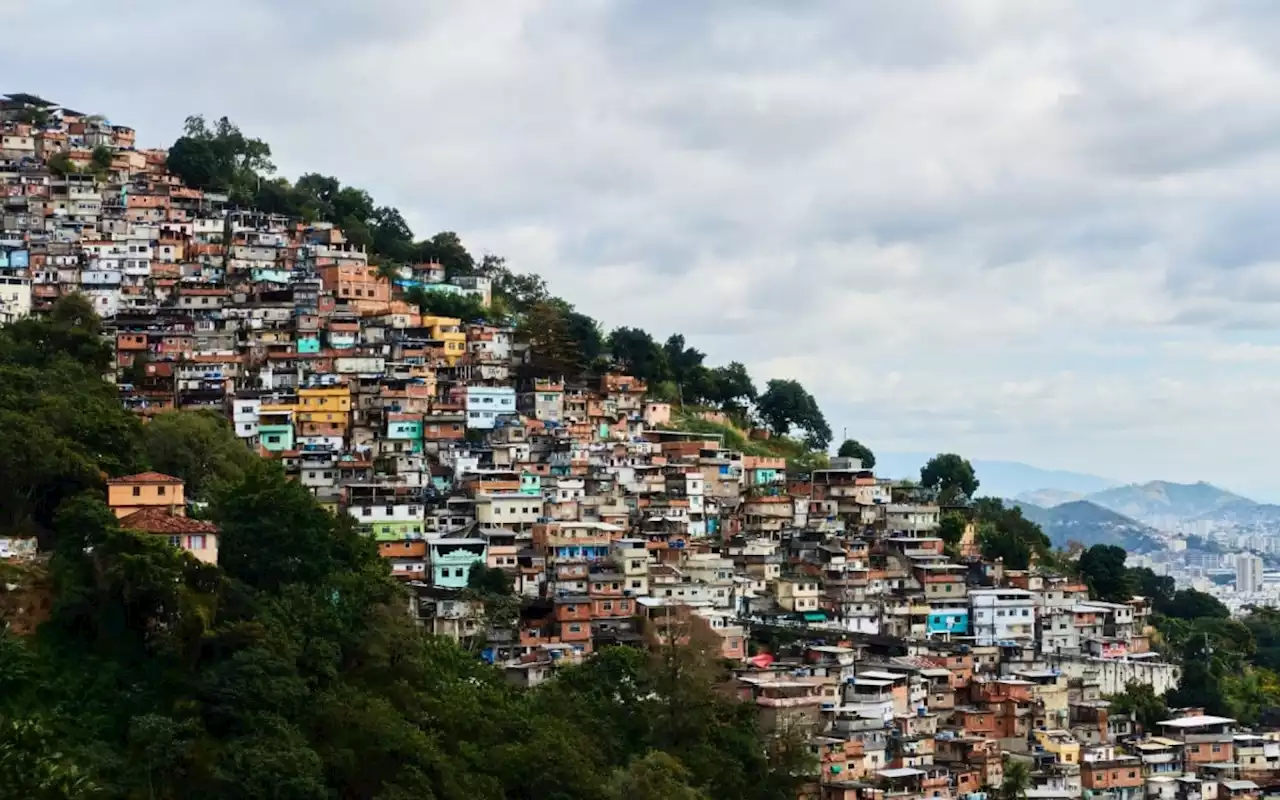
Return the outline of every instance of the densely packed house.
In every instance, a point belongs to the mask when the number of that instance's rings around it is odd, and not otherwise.
[[[1078,582],[977,559],[972,530],[950,551],[936,534],[942,508],[845,458],[805,474],[789,474],[785,459],[744,454],[716,436],[678,430],[671,405],[651,399],[644,381],[618,373],[591,380],[520,378],[527,353],[513,327],[425,314],[402,299],[410,286],[492,302],[492,288],[483,276],[451,276],[435,262],[382,271],[336,227],[230,207],[227,196],[190,188],[166,171],[166,151],[137,149],[133,130],[22,94],[0,99],[0,323],[40,311],[70,292],[88,296],[114,336],[120,403],[142,416],[204,408],[222,414],[245,446],[277,461],[323,505],[372,537],[410,597],[410,613],[435,634],[457,638],[520,684],[532,684],[610,644],[652,647],[695,641],[732,664],[731,689],[757,708],[762,726],[805,735],[818,765],[811,796],[848,799],[986,797],[1016,760],[1031,770],[1029,797],[1188,800],[1253,796],[1280,771],[1280,740],[1239,730],[1233,720],[1190,713],[1144,731],[1104,699],[1136,680],[1163,692],[1177,680],[1177,669],[1149,652],[1147,602],[1096,603]],[[181,480],[151,472],[112,480],[108,500],[119,516],[209,562],[217,559],[217,528],[186,517]],[[501,571],[513,595],[500,604],[472,580],[475,572]]]

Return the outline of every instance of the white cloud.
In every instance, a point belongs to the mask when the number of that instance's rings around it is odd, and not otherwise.
[[[172,140],[187,113],[225,114],[271,143],[284,174],[331,173],[402,209],[419,234],[455,228],[475,250],[503,253],[513,266],[543,273],[556,291],[609,325],[641,325],[662,336],[678,330],[718,361],[743,360],[759,379],[794,375],[818,395],[836,431],[845,426],[875,448],[946,449],[1127,477],[1198,478],[1261,486],[1254,472],[1280,445],[1269,418],[1280,388],[1256,372],[1275,360],[1280,317],[1279,150],[1280,71],[1273,50],[1280,12],[1270,4],[977,0],[932,5],[802,0],[793,3],[524,0],[466,3],[379,0],[367,3],[229,0],[215,9],[151,1],[116,6],[0,0],[23,33],[6,62],[7,89],[31,91],[133,124],[150,144]],[[104,57],[104,42],[143,54],[154,48],[159,58]]]

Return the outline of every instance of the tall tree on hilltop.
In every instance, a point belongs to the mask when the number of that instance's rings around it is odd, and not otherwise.
[[[874,454],[869,448],[856,440],[851,439],[847,439],[840,445],[837,456],[847,458],[856,458],[860,460],[861,464],[864,469],[870,469],[874,468],[876,461]]]
[[[944,453],[934,456],[921,470],[921,484],[927,488],[937,490],[942,504],[949,504],[958,500],[972,498],[978,489],[979,482],[970,462],[955,453]]]
[[[517,274],[507,267],[505,259],[493,254],[486,254],[477,270],[477,274],[489,278],[493,295],[505,299],[510,309],[518,313],[524,312],[537,302],[552,300],[545,279],[535,274]],[[572,308],[569,304],[559,301],[564,304],[566,312]]]
[[[573,378],[579,375],[583,369],[582,353],[575,344],[562,308],[552,302],[543,301],[534,304],[523,317],[517,329],[517,336],[529,344],[529,358],[527,364],[527,374],[534,377],[558,378],[563,377]]]
[[[375,252],[394,262],[405,263],[411,261],[414,256],[412,232],[400,211],[394,207],[382,206],[375,210],[372,221],[373,248]]]
[[[723,411],[742,414],[758,398],[758,392],[745,366],[735,361],[724,367],[717,367],[711,370],[711,381],[715,394],[713,400]]]
[[[665,351],[657,343],[648,332],[637,328],[622,327],[616,329],[610,334],[608,343],[610,352],[618,366],[629,375],[651,382],[656,382],[669,379],[671,374]]]
[[[794,427],[806,431],[805,442],[812,449],[824,451],[831,441],[831,430],[814,397],[806,391],[798,381],[775,379],[769,381],[765,392],[760,395],[756,403],[757,413],[775,435],[787,435]]]
[[[568,334],[583,357],[584,363],[590,364],[600,358],[604,352],[604,337],[597,321],[591,317],[575,310],[570,305],[564,313]]]
[[[423,263],[432,262],[441,264],[450,278],[471,275],[476,272],[475,260],[465,247],[456,233],[448,231],[435,234],[429,239],[419,242],[416,248],[416,260]]]
[[[233,202],[249,205],[255,196],[261,176],[272,174],[276,169],[270,160],[271,152],[269,145],[259,139],[247,137],[226,117],[220,118],[211,129],[202,115],[187,117],[183,136],[170,148],[167,159],[167,168],[189,185],[203,189],[230,193]]]

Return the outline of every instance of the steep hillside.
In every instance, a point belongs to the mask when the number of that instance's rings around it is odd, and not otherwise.
[[[1227,507],[1241,507],[1254,504],[1253,501],[1204,482],[1183,484],[1161,481],[1154,481],[1143,484],[1132,484],[1109,489],[1089,495],[1085,500],[1136,520],[1149,521],[1172,517],[1180,519],[1195,519]]]
[[[1086,500],[1078,500],[1047,508],[1020,501],[1012,501],[1022,509],[1024,516],[1040,525],[1055,547],[1064,548],[1070,542],[1078,542],[1086,547],[1098,544],[1113,544],[1135,552],[1151,551],[1162,547],[1157,531],[1148,526]]]
[[[658,427],[674,430],[706,434],[712,436],[719,436],[726,446],[750,456],[785,458],[789,471],[798,472],[825,467],[830,459],[825,453],[811,450],[800,441],[790,437],[776,436],[765,439],[751,439],[748,433],[730,421],[720,422],[711,421],[700,416],[701,411],[709,411],[714,414],[712,410],[690,408],[686,410],[673,410],[670,424]]]

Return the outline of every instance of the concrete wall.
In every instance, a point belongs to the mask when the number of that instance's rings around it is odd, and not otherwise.
[[[1103,694],[1114,694],[1123,692],[1129,682],[1134,681],[1151,685],[1157,696],[1176,686],[1180,675],[1180,670],[1176,665],[1154,661],[1129,661],[1114,659],[1102,659],[1080,656],[1046,654],[1041,658],[1049,668],[1056,668],[1069,678],[1085,678],[1097,680]]]

